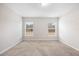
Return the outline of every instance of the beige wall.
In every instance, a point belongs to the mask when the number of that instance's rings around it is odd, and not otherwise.
[[[57,40],[58,37],[57,32],[58,34],[57,30],[58,32],[57,25],[58,25],[57,22],[58,21],[57,18],[47,17],[46,18],[42,17],[34,17],[26,18],[28,17],[24,18],[23,19],[23,37],[25,40],[32,39],[38,40],[36,39],[40,40],[38,39],[43,40],[41,39],[46,40]],[[33,28],[34,32],[33,30],[33,35],[34,36],[30,37],[25,36],[25,26],[26,22],[33,22],[34,26]],[[56,35],[54,36],[48,36],[48,23],[55,23],[56,27]]]
[[[79,7],[77,7],[75,8],[68,13],[64,15],[64,16],[60,18],[59,23],[59,30],[60,40],[63,42],[76,49],[79,50]]]
[[[21,17],[12,10],[5,6],[0,4],[0,53],[2,53],[16,44],[22,40],[22,21]]]

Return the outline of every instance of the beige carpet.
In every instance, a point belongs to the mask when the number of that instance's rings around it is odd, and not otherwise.
[[[2,56],[79,56],[79,52],[64,44],[58,41],[34,41],[36,40],[32,41],[33,40],[29,41],[24,41],[20,43],[11,49],[1,55]]]

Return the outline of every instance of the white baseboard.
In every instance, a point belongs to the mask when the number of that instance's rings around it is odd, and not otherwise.
[[[0,54],[1,54],[7,51],[13,47],[15,46],[23,40],[20,40],[18,41],[13,45],[1,51],[0,50]]]
[[[79,49],[75,47],[72,46],[65,41],[64,41],[60,39],[59,41],[66,45],[67,45],[72,48],[78,51],[79,51]]]
[[[24,41],[55,41],[56,39],[51,40],[53,39],[46,40],[42,39],[40,39],[36,40],[38,39],[29,39],[25,40],[24,38]]]
[[[25,41],[60,41],[58,40],[51,40],[53,39],[49,40],[41,40],[43,39],[35,40],[36,39],[32,40],[26,39],[28,40],[22,40]]]
[[[57,38],[51,39],[37,39],[39,38],[35,39],[29,39],[25,38],[22,40],[59,40]]]

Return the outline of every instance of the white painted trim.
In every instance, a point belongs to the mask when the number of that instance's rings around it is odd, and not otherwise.
[[[57,39],[22,39],[25,40],[59,40]]]
[[[21,39],[18,41],[13,45],[1,51],[0,50],[0,54],[1,54],[7,51],[15,46],[23,40]]]
[[[60,39],[59,41],[66,45],[67,45],[72,48],[78,51],[79,51],[79,49],[75,47],[72,46],[65,41],[64,41]]]
[[[40,39],[38,40],[34,39],[36,40],[32,40],[26,39],[28,40],[22,40],[25,41],[60,41],[58,40],[54,40],[56,39],[52,40],[53,39],[49,40],[46,40],[42,39],[44,40]]]

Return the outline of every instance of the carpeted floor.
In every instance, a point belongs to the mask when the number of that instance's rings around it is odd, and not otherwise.
[[[1,55],[2,56],[79,56],[79,51],[77,51],[66,45],[58,41],[37,41],[33,40],[35,41],[32,40],[30,41],[23,41],[17,45],[6,52]]]

